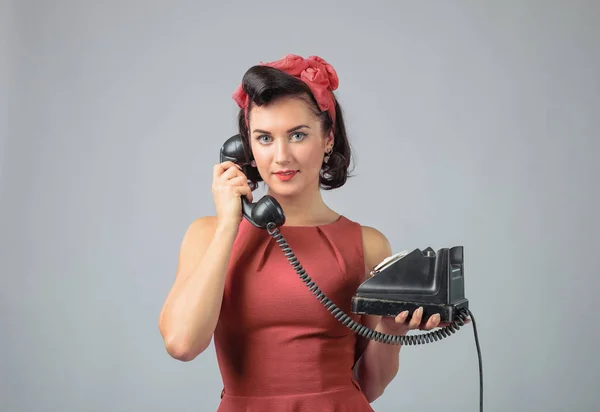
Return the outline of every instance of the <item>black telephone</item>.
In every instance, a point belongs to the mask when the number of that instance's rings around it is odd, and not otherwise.
[[[480,410],[483,410],[483,401],[482,364],[475,320],[469,308],[469,303],[464,294],[464,276],[463,247],[442,248],[437,253],[430,247],[397,253],[385,259],[371,271],[371,276],[360,285],[352,299],[352,312],[356,314],[387,316],[395,316],[406,309],[411,315],[419,306],[423,307],[422,319],[427,320],[431,315],[440,314],[441,322],[449,324],[439,329],[422,334],[402,336],[385,334],[368,328],[356,322],[327,297],[307,274],[278,229],[285,223],[285,215],[281,206],[273,197],[266,195],[254,204],[242,195],[242,214],[250,223],[259,228],[264,229],[271,235],[287,257],[291,266],[307,287],[333,316],[360,336],[383,343],[405,345],[417,345],[440,340],[456,332],[470,316],[473,325],[479,361],[480,383]],[[231,161],[241,166],[246,176],[256,176],[258,172],[249,165],[253,156],[238,133],[225,141],[220,151],[220,162]]]

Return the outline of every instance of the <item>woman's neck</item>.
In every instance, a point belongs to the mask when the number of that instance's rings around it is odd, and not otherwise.
[[[278,195],[267,191],[267,194],[273,197],[279,202],[283,209],[286,217],[286,221],[285,225],[290,226],[318,225],[328,223],[340,216],[326,205],[319,190],[318,189],[310,193],[304,193],[298,196],[290,196],[290,197]]]

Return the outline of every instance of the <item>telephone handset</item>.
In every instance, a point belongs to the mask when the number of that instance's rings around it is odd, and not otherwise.
[[[417,335],[392,335],[373,330],[355,321],[345,313],[323,293],[303,268],[279,230],[285,222],[285,214],[278,201],[269,195],[252,204],[242,195],[242,214],[250,223],[259,228],[264,229],[271,235],[287,257],[291,266],[307,287],[331,314],[343,324],[362,337],[388,344],[405,345],[417,345],[434,342],[450,336],[463,326],[470,316],[473,325],[479,361],[480,383],[480,410],[483,410],[482,362],[475,320],[469,308],[468,301],[464,296],[463,257],[463,246],[440,249],[437,253],[430,247],[423,250],[403,251],[385,259],[372,270],[372,276],[361,284],[352,300],[352,312],[356,314],[387,316],[394,316],[407,309],[410,314],[420,306],[424,307],[423,320],[436,313],[440,314],[442,322],[449,323],[440,329]],[[249,165],[253,156],[238,133],[225,141],[220,151],[220,162],[229,160],[241,166],[246,176],[256,176],[257,171]]]
[[[277,227],[282,226],[285,222],[285,216],[282,208],[275,198],[266,195],[256,203],[252,203],[244,196],[242,196],[242,214],[250,223],[259,228],[266,229],[269,223],[273,223]],[[249,172],[251,157],[250,151],[247,150],[240,135],[239,134],[227,139],[220,150],[220,162],[231,161],[241,166],[247,177],[250,173]]]

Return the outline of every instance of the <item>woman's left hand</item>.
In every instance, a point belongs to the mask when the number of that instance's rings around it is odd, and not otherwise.
[[[407,320],[409,311],[403,311],[395,317],[381,317],[380,324],[385,330],[394,334],[405,335],[410,330],[418,329],[428,331],[438,327],[443,327],[447,325],[446,323],[440,323],[440,318],[439,314],[432,315],[426,321],[422,320],[423,309],[422,307],[414,311],[410,320]]]

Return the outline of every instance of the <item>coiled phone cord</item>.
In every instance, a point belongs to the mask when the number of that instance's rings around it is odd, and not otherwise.
[[[469,309],[464,308],[458,309],[457,318],[448,325],[437,330],[422,334],[408,336],[387,334],[373,330],[353,320],[350,316],[345,313],[321,291],[317,284],[312,280],[294,254],[289,245],[274,223],[269,223],[266,228],[268,232],[274,239],[278,245],[282,250],[293,268],[300,278],[315,296],[334,317],[347,327],[359,335],[368,339],[388,344],[403,345],[417,345],[434,342],[450,336],[464,326],[466,320],[470,316],[473,326],[479,362],[480,386],[480,411],[483,411],[483,383],[481,354],[475,319]]]

